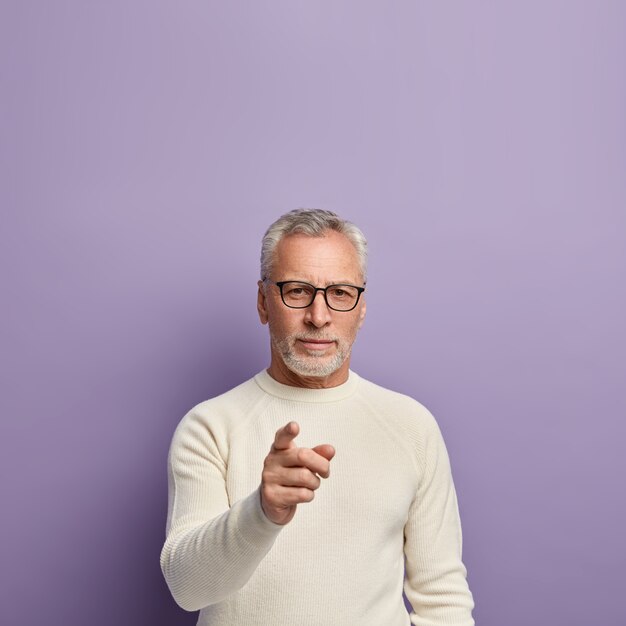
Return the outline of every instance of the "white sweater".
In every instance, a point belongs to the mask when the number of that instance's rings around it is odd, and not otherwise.
[[[437,424],[427,409],[413,399],[368,382],[350,370],[348,382],[330,389],[303,389],[280,384],[264,371],[225,394],[198,404],[185,415],[174,434],[168,459],[169,495],[167,538],[161,554],[161,567],[177,604],[190,611],[201,609],[198,626],[408,626],[472,626],[473,603],[461,557],[462,540],[458,508],[447,452]],[[298,505],[294,519],[284,527],[269,521],[261,509],[259,488],[262,466],[277,430],[292,419],[301,425],[295,445],[309,447],[328,442],[336,448],[329,479],[323,480],[312,502]],[[415,611],[408,616],[402,597],[403,587]]]

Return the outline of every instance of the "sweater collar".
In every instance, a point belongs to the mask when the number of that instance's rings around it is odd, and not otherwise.
[[[360,377],[353,371],[349,370],[347,381],[338,386],[324,389],[314,389],[291,386],[279,382],[272,378],[266,370],[263,370],[254,377],[255,382],[268,394],[287,400],[299,402],[305,402],[318,403],[339,401],[349,397],[355,392]]]

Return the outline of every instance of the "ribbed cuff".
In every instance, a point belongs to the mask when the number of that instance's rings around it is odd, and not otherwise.
[[[234,504],[232,509],[236,510],[236,521],[238,530],[241,536],[251,544],[260,547],[266,546],[274,541],[284,526],[273,522],[267,518],[262,508],[261,503],[260,487],[253,491],[250,495]]]

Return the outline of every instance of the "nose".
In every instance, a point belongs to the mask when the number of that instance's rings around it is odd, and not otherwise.
[[[325,300],[323,291],[319,290],[316,294],[312,303],[306,310],[305,317],[305,322],[313,325],[318,328],[321,328],[331,322],[331,311],[327,305]]]

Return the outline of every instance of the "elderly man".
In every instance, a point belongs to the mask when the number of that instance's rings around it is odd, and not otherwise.
[[[473,602],[461,557],[461,533],[457,502],[446,449],[434,417],[417,401],[368,382],[349,369],[351,348],[365,317],[366,241],[359,228],[326,210],[296,210],[281,217],[268,230],[263,240],[257,307],[261,323],[269,325],[271,359],[269,368],[224,394],[196,405],[183,419],[174,434],[169,457],[169,502],[166,540],[161,556],[162,570],[175,600],[186,610],[200,610],[199,626],[407,626],[471,626]],[[403,588],[414,610],[408,614],[402,599]]]

